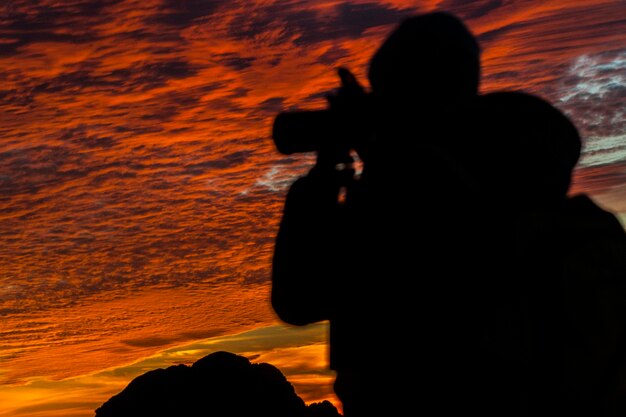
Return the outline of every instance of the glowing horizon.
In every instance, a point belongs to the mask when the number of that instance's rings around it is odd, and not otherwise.
[[[43,409],[53,415],[66,416],[85,415],[99,407],[107,399],[122,391],[131,380],[151,370],[181,364],[190,365],[201,357],[217,351],[227,351],[247,357],[254,363],[269,363],[279,368],[294,386],[298,395],[307,403],[329,400],[341,411],[341,404],[332,391],[333,372],[329,371],[326,359],[326,344],[327,323],[318,323],[301,328],[281,325],[264,327],[228,336],[205,339],[163,350],[134,362],[88,374],[55,381],[51,381],[44,378],[32,378],[23,385],[6,386],[0,393],[0,404],[4,404],[4,409],[0,409],[0,417],[18,416],[22,417],[35,416]]]

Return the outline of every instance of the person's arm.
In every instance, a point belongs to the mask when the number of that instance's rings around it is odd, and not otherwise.
[[[342,246],[347,238],[348,229],[342,218],[343,208],[338,200],[341,188],[350,186],[354,178],[353,160],[350,154],[350,139],[344,137],[345,141],[327,143],[318,151],[316,164],[309,174],[294,183],[288,193],[278,234],[276,240],[273,260],[271,300],[274,310],[283,321],[297,326],[330,319],[338,292],[339,278],[345,270],[346,257]],[[338,74],[342,83],[336,94],[327,96],[330,111],[336,112],[350,128],[339,133],[343,135],[359,136],[354,119],[356,114],[364,105],[366,93],[348,69],[340,68]],[[341,170],[336,168],[343,165]]]
[[[342,258],[339,245],[344,239],[343,225],[340,219],[342,209],[338,200],[339,189],[345,182],[350,173],[336,171],[333,167],[320,167],[319,162],[309,175],[296,181],[289,190],[275,246],[272,269],[272,288],[271,299],[273,307],[281,320],[294,325],[303,325],[318,321],[329,319],[332,311],[338,272],[337,264]]]

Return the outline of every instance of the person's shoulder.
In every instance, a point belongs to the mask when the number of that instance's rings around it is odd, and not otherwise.
[[[621,240],[626,239],[626,232],[617,217],[612,213],[602,208],[591,198],[585,194],[580,194],[570,197],[565,200],[562,213],[564,226],[578,235],[593,236],[599,236]]]
[[[566,255],[564,259],[567,275],[576,282],[575,276],[584,282],[591,282],[622,286],[626,284],[626,233],[623,227],[615,215],[596,204],[589,196],[579,195],[570,198],[565,202],[560,221],[561,229],[561,242]]]

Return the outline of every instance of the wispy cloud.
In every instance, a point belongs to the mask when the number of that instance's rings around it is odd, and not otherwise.
[[[560,88],[561,96],[555,104],[565,111],[578,126],[584,141],[583,153],[576,172],[575,189],[600,194],[613,193],[621,194],[615,189],[626,183],[626,111],[623,106],[626,95],[626,51],[621,49],[593,54],[584,54],[576,58],[571,64],[560,80]],[[610,202],[608,207],[623,211],[623,202],[602,196],[601,200]]]

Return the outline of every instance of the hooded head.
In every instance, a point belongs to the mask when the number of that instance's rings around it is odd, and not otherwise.
[[[581,154],[581,138],[575,126],[570,119],[544,99],[530,94],[519,92],[498,92],[485,95],[480,100],[479,110],[482,114],[478,121],[482,123],[480,154],[477,169],[486,184],[500,195],[518,196],[527,201],[559,201],[565,197],[570,187],[573,170]]]
[[[372,58],[369,70],[369,78],[373,93],[382,98],[404,103],[418,102],[427,105],[453,103],[477,96],[480,74],[480,55],[477,41],[464,24],[456,17],[447,13],[437,12],[412,17],[403,21],[384,42]]]

